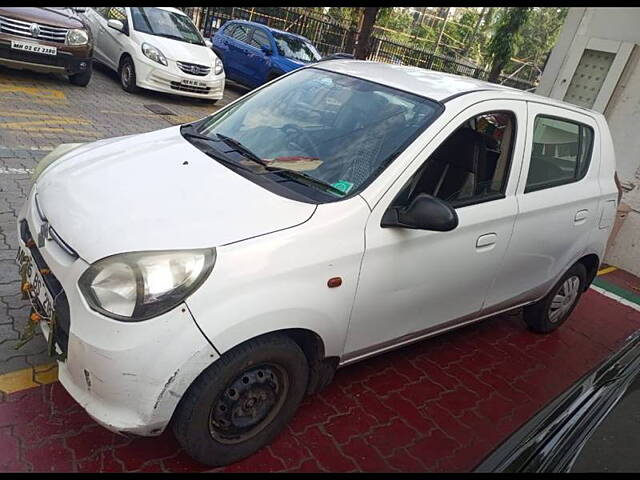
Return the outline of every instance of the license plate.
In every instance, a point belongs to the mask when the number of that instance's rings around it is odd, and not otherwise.
[[[27,263],[26,278],[32,289],[30,293],[33,302],[37,303],[37,311],[42,314],[48,319],[52,317],[54,303],[51,295],[38,268],[29,252],[20,245],[16,259],[18,265],[22,265],[23,263]]]
[[[49,46],[41,45],[36,43],[19,41],[11,40],[11,48],[28,52],[50,55],[57,55],[57,48]]]
[[[204,82],[188,79],[184,79],[183,81],[182,79],[182,84],[188,86],[200,87],[203,88],[207,86],[208,85]]]

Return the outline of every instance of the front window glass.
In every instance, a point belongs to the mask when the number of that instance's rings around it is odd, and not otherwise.
[[[307,63],[319,60],[321,56],[315,48],[315,47],[308,42],[301,39],[301,38],[275,32],[273,34],[278,50],[279,55],[292,59]]]
[[[204,42],[199,32],[187,16],[154,7],[131,7],[133,26],[136,31],[158,36],[169,38],[180,41],[204,46]]]
[[[432,100],[361,79],[313,68],[307,68],[294,73],[236,103],[231,107],[200,122],[197,126],[198,135],[210,138],[212,147],[222,151],[236,151],[228,138],[240,143],[245,150],[242,165],[264,173],[260,163],[267,164],[269,171],[291,171],[300,173],[316,182],[308,182],[308,189],[321,190],[339,198],[359,191],[369,183],[441,113],[443,106]]]

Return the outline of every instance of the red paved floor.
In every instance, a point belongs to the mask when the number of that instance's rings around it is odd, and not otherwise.
[[[564,326],[552,335],[540,336],[527,331],[519,314],[505,315],[358,364],[339,371],[333,384],[324,392],[306,399],[294,420],[276,442],[243,461],[222,469],[226,471],[469,471],[492,449],[546,403],[606,357],[627,336],[640,327],[640,313],[590,290]],[[113,434],[96,425],[66,393],[59,383],[6,396],[0,400],[0,471],[86,471],[90,472],[135,471],[203,471],[203,467],[189,459],[180,449],[170,432],[153,439],[126,439]]]

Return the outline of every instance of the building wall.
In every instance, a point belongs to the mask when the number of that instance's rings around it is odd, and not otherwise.
[[[605,257],[606,262],[623,268],[640,276],[640,45],[640,8],[576,8],[569,9],[565,23],[543,73],[542,80],[535,93],[563,99],[562,86],[571,81],[572,65],[576,64],[585,46],[592,38],[606,41],[629,42],[624,59],[611,90],[610,96],[595,109],[603,112],[609,124],[615,145],[618,176],[625,190],[618,214],[618,222]]]

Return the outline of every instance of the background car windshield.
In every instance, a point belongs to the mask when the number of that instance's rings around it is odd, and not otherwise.
[[[214,139],[219,134],[238,140],[262,160],[278,168],[300,172],[335,187],[344,195],[354,193],[377,176],[383,168],[440,114],[443,107],[437,102],[362,79],[314,68],[305,68],[279,80],[273,84],[239,101],[235,105],[208,118],[199,125],[198,131]]]
[[[321,56],[314,46],[307,42],[299,38],[293,36],[281,34],[277,32],[273,32],[274,39],[275,39],[279,55],[292,59],[307,63],[319,60]]]
[[[153,7],[132,7],[131,10],[134,29],[141,32],[171,38],[177,40],[200,45],[204,45],[204,41],[199,33],[188,17],[168,11]]]

